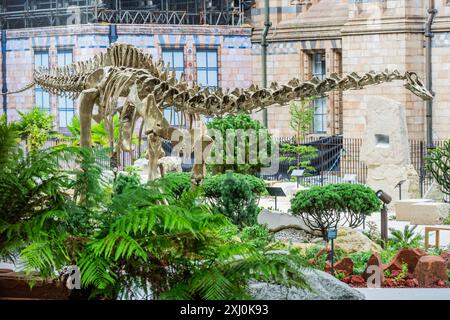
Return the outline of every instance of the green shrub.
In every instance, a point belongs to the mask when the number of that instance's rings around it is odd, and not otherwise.
[[[21,117],[17,124],[17,128],[22,139],[26,139],[27,143],[27,150],[35,150],[43,146],[47,140],[55,136],[55,132],[53,130],[53,116],[49,113],[40,109],[36,107],[31,110],[31,111],[26,113],[18,112]]]
[[[168,172],[163,177],[159,179],[163,186],[166,192],[171,192],[176,199],[180,199],[183,193],[187,191],[191,188],[192,183],[191,182],[191,173],[187,172]]]
[[[372,254],[372,252],[368,251],[370,252],[359,252],[351,254],[349,257],[353,262],[354,266],[353,269],[353,273],[356,275],[362,275],[366,269],[367,263]]]
[[[342,183],[344,184],[331,184],[323,187],[316,186],[306,190],[298,192],[291,201],[291,210],[293,214],[302,218],[307,226],[314,230],[320,231],[325,240],[327,231],[329,228],[336,228],[340,222],[345,221],[347,226],[353,227],[357,227],[362,224],[366,216],[380,209],[381,205],[380,200],[376,197],[375,192],[365,185]]]
[[[250,174],[255,174],[264,166],[261,162],[260,156],[256,164],[249,163],[250,151],[256,150],[258,146],[254,145],[250,147],[248,138],[246,138],[245,145],[245,164],[240,164],[237,158],[237,151],[240,150],[237,139],[234,140],[234,154],[228,153],[226,146],[230,139],[231,138],[226,136],[227,132],[235,133],[239,130],[254,130],[258,138],[259,132],[265,130],[259,121],[254,119],[248,114],[243,113],[236,115],[227,115],[221,118],[216,118],[207,124],[207,128],[220,131],[222,137],[223,145],[221,150],[214,147],[211,149],[211,155],[217,157],[216,153],[219,150],[224,153],[222,154],[223,164],[212,164],[208,165],[208,170],[214,174],[220,173],[224,173],[228,170],[241,173]],[[268,133],[267,149],[269,154],[271,148],[271,137]],[[233,164],[228,164],[230,162]]]
[[[202,186],[206,197],[213,201],[215,201],[223,196],[222,187],[227,176],[226,174],[218,174],[220,175],[207,176],[204,180]],[[243,181],[250,186],[252,192],[256,198],[266,193],[266,185],[263,179],[257,177],[252,175],[248,175],[237,173],[232,173],[232,175],[236,180]]]
[[[388,242],[388,246],[399,249],[404,248],[417,248],[421,246],[421,242],[423,239],[423,237],[415,232],[417,225],[411,227],[407,224],[402,231],[390,228],[391,236]]]
[[[259,248],[263,248],[275,239],[266,226],[255,224],[256,225],[244,227],[240,234],[240,239],[245,243],[251,243]]]
[[[259,209],[256,203],[255,197],[253,193],[250,185],[247,180],[238,178],[229,171],[220,185],[220,197],[216,198],[214,205],[215,209],[219,212],[231,219],[232,223],[236,225],[240,228],[247,226],[251,226],[257,223],[257,216],[259,213]]]

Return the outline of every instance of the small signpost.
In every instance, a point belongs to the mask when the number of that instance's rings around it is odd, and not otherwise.
[[[299,186],[299,178],[303,176],[305,171],[306,170],[300,169],[296,169],[292,171],[291,176],[296,177],[297,183],[297,189]]]
[[[335,271],[334,270],[334,241],[337,237],[337,229],[329,229],[327,233],[327,236],[328,240],[331,240],[331,271],[334,276]]]
[[[281,187],[266,187],[267,192],[268,190],[269,195],[275,197],[275,210],[277,210],[277,197],[286,197],[286,195]]]

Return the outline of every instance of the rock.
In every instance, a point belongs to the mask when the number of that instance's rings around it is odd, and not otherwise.
[[[320,232],[316,231],[312,231],[304,222],[300,217],[296,217],[289,214],[277,212],[273,212],[265,209],[258,215],[258,223],[262,225],[266,225],[270,231],[275,232],[285,229],[289,228],[300,229],[320,237]]]
[[[344,251],[344,253],[349,254],[359,252],[369,252],[367,251],[376,252],[381,252],[382,248],[378,245],[372,241],[366,236],[360,232],[354,229],[347,227],[342,227],[338,229],[337,240],[336,238],[335,242],[336,247]]]
[[[290,228],[288,228],[274,233],[274,237],[276,241],[288,242],[305,243],[309,243],[313,236],[303,230],[296,229]]]
[[[440,280],[437,282],[437,286],[440,287],[445,287],[446,286],[446,282],[442,280]]]
[[[397,286],[397,282],[393,279],[390,278],[386,279],[384,285],[387,287],[395,287]]]
[[[442,191],[440,185],[435,181],[434,181],[426,193],[425,192],[424,198],[429,199],[431,199],[437,202],[441,202],[445,199],[445,195]]]
[[[142,158],[140,159],[135,160],[133,165],[139,169],[141,171],[143,171],[147,172],[148,170],[148,159]]]
[[[354,275],[350,277],[350,283],[354,285],[361,286],[366,284],[366,283],[365,279],[361,276],[357,275]]]
[[[447,267],[445,261],[442,257],[436,256],[422,256],[418,262],[414,272],[414,277],[418,280],[420,287],[425,287],[437,284],[439,280],[446,281],[448,280]]]
[[[182,159],[179,157],[169,156],[165,156],[167,157],[163,157],[158,160],[158,165],[162,165],[164,172],[164,173],[171,172],[182,172]]]
[[[446,264],[448,270],[450,270],[450,252],[446,251],[444,251],[440,256],[445,260]]]
[[[389,270],[392,275],[394,271],[402,271],[402,264],[405,263],[408,265],[408,272],[414,272],[417,264],[420,258],[426,255],[426,254],[423,250],[414,248],[404,248],[399,250],[399,251],[389,264],[384,267],[384,270]]]
[[[420,203],[413,204],[410,208],[410,220],[411,224],[428,225],[442,224],[443,220],[448,216],[450,209],[450,203],[428,202]]]
[[[407,287],[414,288],[414,287],[418,287],[419,283],[418,283],[417,279],[407,279],[405,283]]]
[[[362,276],[365,280],[369,279],[369,276],[372,280],[372,278],[381,285],[385,282],[385,276],[383,270],[384,269],[382,261],[380,255],[377,253],[373,253],[375,254],[372,254],[367,263],[366,268]],[[379,279],[377,279],[372,277],[376,271],[377,272]],[[374,267],[378,268],[374,273]]]
[[[381,189],[392,196],[394,200],[398,200],[398,192],[395,188],[398,182],[403,180],[407,181],[402,185],[402,198],[406,199],[419,197],[419,178],[417,173],[411,164],[405,106],[396,101],[382,97],[377,96],[375,97],[368,97],[367,106],[367,112],[365,117],[366,123],[365,131],[360,153],[360,160],[365,162],[368,168],[366,183],[375,190]]]
[[[257,300],[364,300],[365,296],[357,290],[350,287],[346,284],[332,276],[319,270],[313,269],[308,269],[303,271],[305,279],[312,290],[295,288],[293,287],[290,288],[278,285],[259,282],[253,282],[249,284],[249,289],[252,296]]]
[[[346,275],[350,275],[353,274],[353,269],[354,265],[352,260],[349,258],[344,258],[336,263],[335,266],[335,270],[345,273]]]
[[[417,203],[432,202],[434,201],[430,199],[404,199],[402,200],[395,201],[394,205],[395,215],[397,221],[411,221],[411,206]]]

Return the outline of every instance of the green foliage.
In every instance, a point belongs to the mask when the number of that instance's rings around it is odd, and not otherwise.
[[[16,123],[18,132],[22,139],[26,139],[27,145],[27,150],[35,150],[43,146],[47,140],[55,136],[56,132],[53,131],[53,116],[49,113],[40,109],[36,107],[31,110],[31,111],[26,113],[18,112],[21,117],[17,124]]]
[[[444,143],[443,147],[429,150],[428,156],[426,158],[426,166],[428,171],[432,174],[434,178],[441,187],[442,190],[445,194],[450,195],[450,139]]]
[[[443,223],[447,225],[450,225],[450,214],[444,219]]]
[[[310,228],[321,232],[325,240],[326,238],[327,230],[331,228],[336,228],[340,222],[345,221],[349,227],[356,227],[362,224],[366,216],[380,209],[381,205],[380,201],[369,187],[363,185],[343,183],[345,184],[331,184],[323,187],[319,186],[311,187],[310,189],[298,192],[291,201],[291,210],[293,214],[301,217]]]
[[[264,248],[272,242],[274,238],[266,226],[258,225],[260,224],[254,224],[256,225],[244,227],[240,233],[240,239],[245,243],[249,243],[253,244],[256,248]]]
[[[219,156],[218,152],[222,153],[223,164],[212,164],[208,165],[208,170],[214,174],[221,173],[225,173],[228,169],[238,173],[253,174],[258,173],[263,166],[261,154],[269,154],[271,149],[271,136],[267,132],[267,146],[264,147],[269,151],[265,153],[261,151],[254,164],[249,161],[252,153],[256,155],[257,150],[262,150],[261,146],[250,144],[250,140],[247,136],[245,139],[245,163],[239,163],[238,151],[243,149],[243,145],[238,144],[238,139],[234,138],[234,152],[228,151],[227,144],[230,140],[230,134],[236,134],[240,130],[245,133],[249,130],[253,130],[257,138],[264,129],[259,121],[255,120],[248,114],[242,113],[237,115],[227,115],[221,118],[216,118],[207,124],[207,128],[216,130],[220,132],[221,137],[215,137],[216,141],[211,151],[211,156],[215,157]],[[222,141],[222,146],[218,145],[219,141]]]
[[[131,189],[135,188],[141,184],[141,181],[139,173],[131,167],[127,167],[129,168],[126,168],[126,173],[119,173],[116,178],[113,185],[113,191],[115,195],[120,194],[122,194],[126,188],[130,188]]]
[[[407,224],[402,231],[390,228],[391,236],[388,242],[388,246],[399,249],[404,248],[417,248],[421,246],[421,242],[423,239],[423,237],[415,232],[417,225],[411,227]]]
[[[314,167],[310,166],[310,160],[317,155],[317,149],[311,146],[297,145],[283,144],[280,149],[280,152],[284,155],[280,157],[280,161],[289,161],[289,163],[295,161],[295,165],[289,166],[288,171],[289,172],[295,169],[304,169],[310,171],[314,170]]]
[[[220,197],[215,204],[217,211],[231,219],[232,223],[236,225],[240,228],[247,226],[251,226],[257,223],[257,217],[259,213],[259,209],[252,191],[251,187],[246,180],[237,178],[230,171],[226,176],[221,186],[221,193]]]
[[[204,190],[206,197],[213,201],[217,201],[223,195],[222,189],[224,182],[227,177],[227,174],[221,174],[219,175],[207,176],[204,180],[202,186]],[[255,197],[258,197],[262,195],[266,194],[266,185],[263,179],[257,177],[252,175],[248,175],[236,173],[232,173],[233,177],[238,180],[246,183],[250,186],[251,190]]]
[[[291,101],[289,106],[290,120],[290,127],[295,131],[296,135],[298,145],[302,139],[309,133],[311,132],[314,116],[314,110],[312,106],[312,102],[316,97],[305,98],[305,99],[301,101]]]
[[[180,199],[183,193],[188,191],[192,187],[191,178],[191,173],[187,172],[169,172],[164,175],[164,177],[160,178],[160,182],[164,185],[164,189],[168,192],[171,192],[176,199]]]
[[[362,275],[366,269],[367,263],[372,254],[372,252],[368,251],[370,252],[359,252],[351,254],[349,257],[353,262],[354,264],[353,271],[354,269],[353,274],[358,275]]]
[[[14,129],[0,122],[0,132],[6,132],[11,139],[0,139],[0,150],[6,150],[6,154],[17,157],[10,161],[0,161],[3,167],[0,173],[0,258],[13,258],[19,252],[21,266],[27,273],[38,272],[40,276],[55,278],[67,265],[76,265],[80,268],[82,291],[92,298],[114,299],[119,297],[133,298],[137,289],[147,293],[149,298],[160,299],[233,299],[250,298],[247,292],[248,281],[253,280],[277,283],[287,286],[307,287],[302,272],[304,261],[295,250],[279,253],[270,243],[266,245],[257,239],[245,242],[238,239],[237,229],[223,215],[213,213],[208,205],[204,205],[199,188],[183,193],[177,200],[171,192],[166,192],[161,181],[125,188],[111,197],[104,194],[101,189],[101,172],[93,160],[91,150],[63,146],[32,152],[24,158],[20,153],[18,144],[10,144],[14,137]],[[78,161],[76,171],[63,172],[58,166],[58,161],[65,158]],[[70,178],[74,173],[75,179]]]
[[[99,124],[92,119],[91,128],[91,141],[94,146],[100,146],[104,148],[110,148],[109,136],[104,120],[101,120]],[[72,145],[78,146],[80,142],[80,138],[81,126],[80,120],[78,116],[74,116],[70,124],[67,125],[67,128],[70,132],[72,136],[62,137],[73,144]],[[114,143],[118,143],[120,132],[120,118],[117,113],[113,118],[113,127]],[[132,143],[135,144],[137,143],[137,138],[134,134],[132,138]]]

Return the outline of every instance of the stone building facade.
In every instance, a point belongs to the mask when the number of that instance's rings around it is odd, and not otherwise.
[[[248,87],[251,83],[251,27],[217,26],[199,26],[191,25],[177,26],[155,25],[125,25],[91,24],[25,29],[7,30],[3,32],[5,49],[5,59],[0,54],[0,61],[3,61],[5,74],[0,77],[0,86],[5,86],[10,92],[23,87],[32,82],[33,70],[40,66],[58,66],[88,59],[107,48],[114,42],[132,44],[151,54],[155,60],[163,58],[166,63],[170,63],[170,69],[175,68],[179,76],[183,72],[190,83],[197,82],[203,86],[240,87]],[[7,96],[6,102],[8,119],[13,120],[18,118],[18,111],[27,111],[36,106],[49,111],[54,115],[56,128],[63,130],[77,112],[77,102],[43,92],[40,88],[34,88],[21,93]],[[174,124],[178,121],[174,113],[166,109],[166,115]],[[3,106],[3,96],[0,102]]]
[[[426,76],[425,25],[428,15],[429,0],[314,0],[308,1],[272,0],[270,14],[272,25],[268,37],[269,42],[267,63],[268,69],[268,84],[272,81],[284,82],[294,77],[308,80],[312,75],[327,76],[334,72],[345,74],[353,72],[364,73],[372,70],[380,71],[397,69],[401,72],[416,71],[425,82]],[[382,96],[396,100],[405,106],[409,134],[411,139],[426,139],[426,104],[408,91],[403,88],[401,82],[394,82],[357,91],[330,94],[325,100],[315,102],[316,107],[313,133],[319,135],[343,134],[347,138],[362,138],[365,128],[365,113],[368,99],[372,96]],[[433,89],[437,95],[433,103],[433,139],[450,139],[450,95],[448,91],[448,82],[450,78],[450,0],[436,0],[435,5],[438,12],[432,28],[434,35],[432,47],[432,71]],[[252,39],[253,82],[261,84],[261,39],[263,12],[263,1],[257,1],[252,13],[255,27]],[[268,124],[270,129],[276,129],[279,136],[290,136],[294,133],[289,128],[289,115],[288,106],[270,108],[268,112]],[[259,114],[254,116],[260,118]]]

